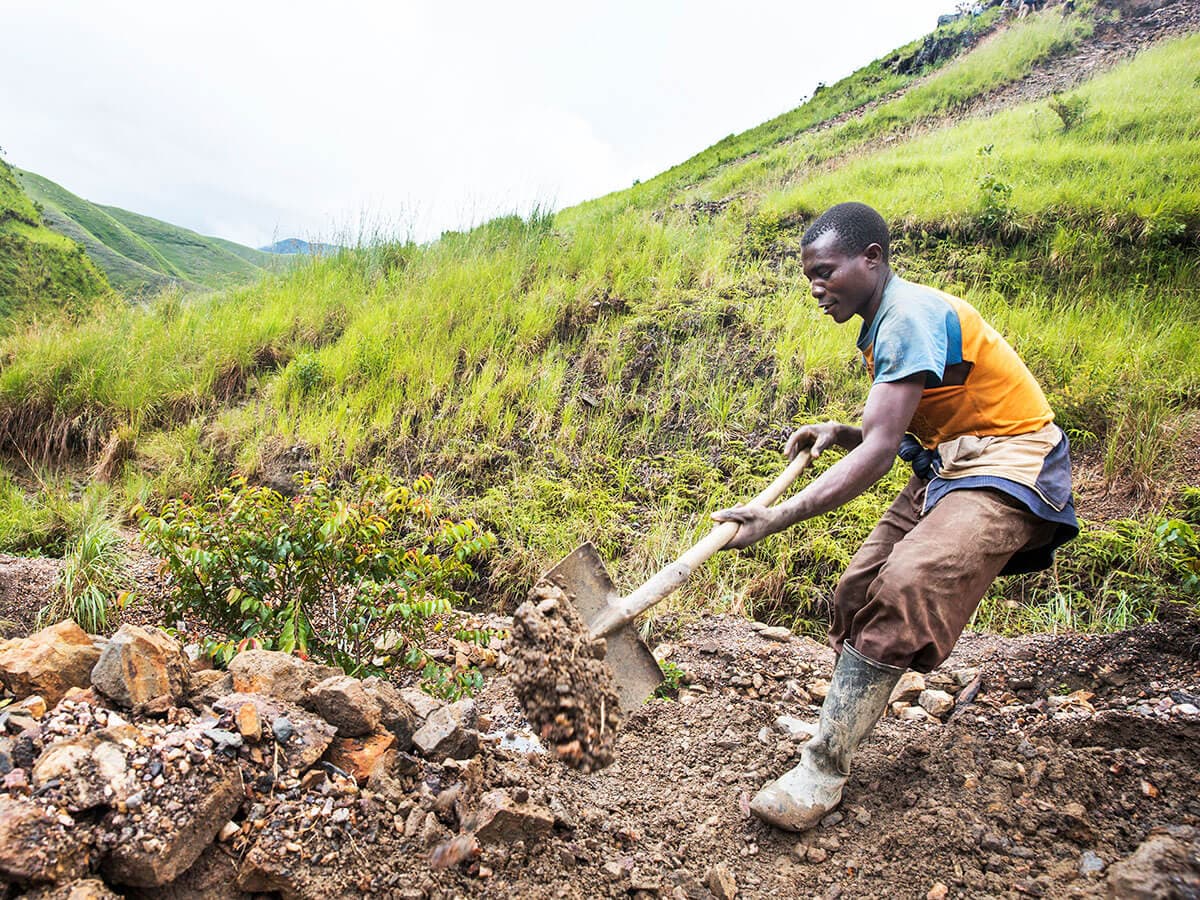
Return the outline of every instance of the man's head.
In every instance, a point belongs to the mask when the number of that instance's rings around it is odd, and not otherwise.
[[[868,320],[875,312],[889,273],[889,236],[886,223],[874,209],[862,203],[850,202],[836,205],[825,212],[807,229],[801,240],[803,270],[810,281],[812,293],[823,310],[841,324],[856,314]]]

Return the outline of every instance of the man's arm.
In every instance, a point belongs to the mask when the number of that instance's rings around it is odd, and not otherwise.
[[[920,373],[899,381],[874,384],[868,394],[861,430],[861,443],[795,496],[771,508],[752,505],[735,507],[714,513],[711,518],[719,522],[737,521],[742,527],[725,549],[740,549],[796,523],[839,507],[870,488],[890,470],[900,444],[920,400],[926,377]],[[847,431],[843,436],[849,439],[860,436]],[[814,446],[815,442],[801,442],[802,446]]]

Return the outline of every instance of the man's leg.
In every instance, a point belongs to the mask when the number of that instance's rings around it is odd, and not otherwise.
[[[848,777],[850,760],[856,745],[868,734],[885,707],[902,669],[882,667],[861,656],[846,640],[857,613],[869,602],[868,591],[896,545],[918,524],[926,482],[913,476],[856,553],[835,590],[830,629],[830,644],[839,655],[821,714],[816,736],[804,746],[799,764],[762,788],[754,797],[750,806],[756,816],[780,828],[801,832],[813,826],[840,802],[842,787]]]
[[[908,665],[927,671],[947,657],[963,628],[994,578],[1015,551],[1049,540],[1054,528],[1008,498],[989,491],[952,491],[925,517],[890,545],[890,554],[881,552],[886,541],[906,523],[893,517],[868,553],[855,554],[855,572],[837,609],[850,621],[841,634],[830,639],[840,651],[816,736],[803,748],[800,764],[758,792],[750,807],[757,816],[779,827],[799,831],[809,829],[840,802],[852,755],[883,713],[895,683]],[[866,589],[864,604],[850,589],[872,571],[876,574]]]
[[[1015,551],[1049,541],[1055,526],[1040,519],[1006,495],[988,490],[960,490],[950,492],[894,547],[867,591],[867,601],[854,615],[848,627],[848,640],[860,654],[881,665],[928,671],[944,661],[990,585]]]
[[[870,732],[886,707],[892,691],[903,670],[880,666],[859,654],[850,643],[845,643],[837,661],[827,695],[822,705],[818,732],[802,749],[799,764],[759,790],[751,802],[751,812],[778,828],[802,832],[813,827],[841,801],[843,787],[849,775],[851,759],[858,745]]]
[[[863,544],[855,554],[839,581],[834,593],[829,634],[829,641],[835,652],[841,653],[843,641],[849,636],[851,624],[857,614],[868,602],[868,591],[891,553],[894,546],[918,524],[923,503],[926,482],[913,476],[882,517]]]

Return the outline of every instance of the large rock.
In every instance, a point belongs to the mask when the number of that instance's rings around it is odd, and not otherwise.
[[[188,799],[186,814],[173,817],[164,811],[151,821],[147,814],[141,818],[142,837],[118,842],[105,862],[104,871],[109,881],[116,884],[140,887],[157,887],[171,882],[192,866],[239,807],[242,798],[241,779],[236,765],[232,764],[210,772],[210,777],[202,780],[195,777],[188,785],[193,790]]]
[[[233,677],[230,673],[212,669],[193,672],[190,679],[189,694],[189,701],[192,706],[198,709],[211,705],[220,698],[234,691],[233,682]]]
[[[375,700],[379,704],[381,712],[381,725],[395,736],[397,749],[406,751],[412,748],[412,736],[422,723],[414,707],[401,691],[390,682],[376,677],[371,677],[362,682],[364,688]],[[423,698],[429,696],[422,693]]]
[[[11,692],[20,697],[36,694],[42,696],[50,707],[56,705],[71,688],[86,688],[90,683],[91,671],[102,654],[96,639],[89,635],[69,619],[27,637],[0,642],[0,680]]]
[[[120,741],[137,733],[131,725],[89,733],[55,743],[45,749],[34,765],[32,771],[33,787],[38,788],[50,787],[56,782],[55,795],[63,800],[71,811],[80,811],[103,805],[113,805],[132,792],[127,753]]]
[[[735,876],[725,864],[717,864],[706,872],[705,882],[716,900],[735,900],[738,890]]]
[[[337,669],[307,662],[289,654],[276,651],[258,650],[248,650],[236,655],[227,667],[233,678],[234,691],[245,693],[259,693],[268,694],[298,705],[303,705],[309,690],[325,679],[342,673]]]
[[[466,759],[478,751],[478,734],[474,729],[476,714],[474,700],[461,700],[455,703],[438,708],[430,714],[423,725],[413,735],[413,745],[427,758],[439,760],[449,757],[457,759]]]
[[[306,705],[335,727],[340,737],[360,737],[373,733],[380,725],[381,711],[379,703],[365,688],[362,681],[346,675],[335,675],[322,681],[310,690]]]
[[[127,895],[134,900],[250,900],[252,895],[239,889],[236,884],[237,864],[219,845],[214,844],[206,848],[194,864],[170,884],[150,889],[133,889]]]
[[[277,893],[284,900],[323,900],[331,896],[326,866],[317,867],[311,860],[303,857],[300,842],[293,843],[281,833],[291,826],[288,811],[279,807],[269,818],[255,843],[240,861],[236,884],[241,890],[256,893]],[[332,865],[360,865],[358,856],[350,864],[343,853]],[[371,861],[364,857],[361,861],[369,866]]]
[[[89,867],[89,853],[80,829],[66,826],[55,816],[29,801],[0,796],[0,877],[25,884],[42,884],[74,880],[83,875]]]
[[[326,754],[326,759],[335,766],[354,777],[358,785],[365,785],[386,755],[392,751],[396,744],[396,738],[392,733],[382,730],[366,737],[335,738]]]
[[[335,734],[335,728],[318,716],[280,698],[261,694],[232,693],[221,698],[212,705],[215,712],[232,714],[236,720],[242,705],[253,704],[263,734],[272,734],[283,752],[288,768],[303,770],[319,760],[329,746]]]
[[[913,671],[906,671],[900,677],[890,696],[889,703],[902,702],[912,703],[917,701],[920,695],[926,688],[925,678],[921,673]]]
[[[919,705],[934,717],[942,718],[954,710],[954,697],[945,691],[934,689],[926,689],[920,693],[918,699]]]
[[[552,831],[555,819],[554,815],[549,809],[530,802],[518,802],[502,788],[483,793],[476,817],[475,837],[482,843],[510,842],[518,840],[530,841],[546,836]]]
[[[1192,840],[1190,849],[1187,843],[1165,834],[1151,836],[1142,843],[1132,855],[1110,866],[1108,880],[1108,897],[1114,900],[1173,900],[1177,898],[1200,897],[1200,839]]]
[[[414,687],[410,687],[399,690],[401,698],[410,704],[419,721],[423,723],[435,711],[447,705],[444,701],[437,699]]]
[[[190,681],[190,665],[179,644],[163,631],[125,623],[113,636],[105,647],[91,674],[92,684],[101,692],[126,708],[144,710],[165,711],[168,707],[176,705],[185,697]]]

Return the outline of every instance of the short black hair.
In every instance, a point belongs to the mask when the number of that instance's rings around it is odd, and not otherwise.
[[[856,256],[863,253],[870,244],[877,243],[881,246],[885,264],[890,260],[890,242],[887,224],[880,214],[870,206],[859,202],[844,202],[829,208],[808,227],[801,240],[802,247],[810,245],[827,232],[835,232],[837,236],[836,246],[843,253]]]

